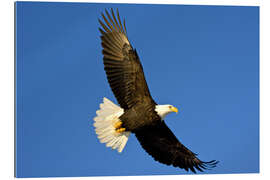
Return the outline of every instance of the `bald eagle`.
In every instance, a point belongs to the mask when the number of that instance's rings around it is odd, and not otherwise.
[[[182,144],[178,140],[172,132],[167,126],[164,121],[165,116],[169,113],[174,112],[178,112],[177,108],[171,105],[158,105],[151,96],[144,75],[143,69],[138,55],[128,39],[125,21],[121,22],[118,10],[116,16],[111,8],[111,16],[106,9],[105,11],[107,18],[102,12],[103,22],[99,19],[99,22],[102,28],[98,28],[101,34],[101,39],[104,68],[106,73],[109,84],[120,106],[120,107],[106,98],[104,98],[99,110],[97,111],[97,115],[94,119],[94,125],[96,133],[101,143],[106,143],[106,146],[119,151],[117,152],[122,152],[128,140],[130,133],[134,133],[144,150],[158,162],[168,165],[172,165],[196,173],[196,169],[200,171],[215,167],[218,161],[214,160],[206,162],[201,160],[196,157],[197,155],[188,149]]]

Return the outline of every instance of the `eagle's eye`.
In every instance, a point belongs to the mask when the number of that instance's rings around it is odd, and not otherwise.
[[[169,106],[170,110],[172,107],[173,106]]]

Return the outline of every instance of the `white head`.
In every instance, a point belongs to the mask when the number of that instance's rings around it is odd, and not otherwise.
[[[167,114],[172,113],[170,112],[174,112],[178,113],[178,109],[175,107],[171,105],[156,105],[155,110],[161,118],[163,120]]]

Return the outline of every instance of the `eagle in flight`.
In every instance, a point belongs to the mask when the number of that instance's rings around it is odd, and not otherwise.
[[[138,55],[128,39],[125,21],[121,22],[118,10],[116,16],[111,8],[111,16],[106,9],[105,11],[107,18],[102,12],[103,22],[99,19],[99,22],[102,28],[99,28],[101,40],[104,67],[109,84],[120,106],[120,107],[106,98],[104,98],[99,110],[95,113],[98,115],[94,118],[94,125],[97,136],[101,143],[106,143],[106,146],[121,152],[124,148],[127,142],[130,133],[134,133],[139,142],[145,151],[157,161],[167,165],[171,165],[196,173],[196,170],[202,171],[215,167],[218,161],[214,160],[206,162],[198,159],[196,154],[191,151],[178,141],[176,137],[167,126],[164,121],[165,116],[169,113],[174,112],[178,112],[177,108],[171,105],[158,105],[151,96],[144,75],[143,69]]]

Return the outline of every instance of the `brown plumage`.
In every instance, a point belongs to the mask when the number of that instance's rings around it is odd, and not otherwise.
[[[155,160],[168,165],[172,165],[184,169],[188,171],[189,169],[195,173],[195,169],[202,171],[208,168],[215,167],[217,161],[204,162],[198,159],[196,155],[179,142],[175,136],[170,130],[155,110],[156,104],[152,98],[145,79],[142,66],[137,53],[128,40],[125,20],[123,24],[122,23],[117,9],[117,17],[111,8],[111,16],[106,9],[105,11],[107,18],[103,13],[102,16],[105,23],[100,20],[99,21],[103,29],[99,28],[101,33],[103,60],[104,66],[109,84],[120,106],[124,109],[124,113],[120,117],[121,120],[125,129],[134,133],[142,146]]]
[[[146,126],[138,131],[135,134],[140,143],[147,153],[152,156],[155,160],[168,165],[172,165],[175,167],[184,168],[187,172],[189,169],[196,174],[195,168],[196,169],[202,172],[204,170],[215,167],[218,162],[214,160],[207,162],[202,161],[196,157],[196,154],[191,151],[181,144],[175,136],[167,126],[164,121],[163,121],[154,126]]]

